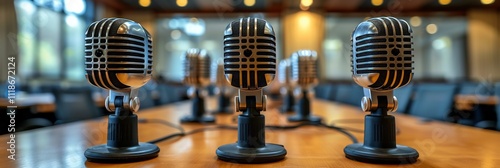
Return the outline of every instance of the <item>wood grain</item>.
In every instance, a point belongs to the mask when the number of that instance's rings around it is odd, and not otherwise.
[[[421,158],[414,164],[408,165],[379,165],[362,163],[346,159],[343,152],[345,146],[352,143],[348,137],[334,130],[312,126],[306,126],[291,130],[266,130],[266,142],[283,144],[288,152],[284,161],[259,165],[230,163],[217,160],[215,152],[218,146],[229,143],[234,143],[238,138],[235,130],[212,130],[164,141],[157,144],[161,149],[159,157],[151,160],[141,162],[120,164],[104,164],[87,162],[83,154],[86,148],[106,142],[106,135],[107,119],[103,118],[55,126],[16,134],[16,162],[7,158],[8,152],[3,150],[0,159],[1,167],[171,167],[302,167],[470,167],[494,168],[500,165],[500,132],[435,121],[429,122],[424,122],[420,119],[395,113],[398,131],[397,142],[418,149]],[[312,104],[313,113],[323,117],[326,122],[333,123],[338,126],[363,129],[362,121],[365,114],[358,107],[348,106],[326,101],[314,100]],[[190,107],[188,101],[140,111],[138,114],[140,118],[151,118],[167,120],[178,124],[181,116],[189,113]],[[178,131],[164,125],[156,123],[139,123],[139,141],[149,141]],[[286,120],[286,116],[280,114],[276,108],[271,108],[265,113],[267,125],[291,125]],[[235,125],[233,118],[238,114],[231,115],[217,115],[217,124],[224,124]],[[192,124],[182,124],[187,131],[203,127],[210,127],[210,125]],[[0,139],[0,148],[7,149],[8,135],[2,135]],[[214,109],[215,101],[210,98],[207,103],[210,109]],[[353,133],[362,142],[363,133]]]

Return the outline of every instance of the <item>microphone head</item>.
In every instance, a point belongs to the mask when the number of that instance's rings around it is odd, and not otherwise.
[[[222,59],[220,60],[219,60],[215,63],[214,64],[212,68],[212,72],[211,79],[212,83],[219,87],[223,86],[227,86],[228,84],[224,74],[224,63]]]
[[[291,59],[291,70],[292,82],[294,85],[298,85],[304,88],[315,85],[318,83],[317,72],[317,52],[312,50],[300,50],[293,53],[290,59]]]
[[[290,59],[284,59],[283,61],[282,59],[278,65],[278,71],[277,69],[278,75],[277,73],[278,82],[283,85],[289,85],[291,82],[291,66]]]
[[[210,84],[211,59],[206,50],[193,48],[192,49],[188,49],[185,53],[182,58],[182,62],[184,66],[184,78],[183,82],[188,85],[199,86],[206,86]]]
[[[406,21],[392,17],[380,17],[369,19],[359,24],[354,30],[351,38],[352,46],[351,63],[354,81],[359,85],[366,88],[370,88],[376,90],[392,90],[408,84],[411,80],[413,76],[413,53],[412,30],[410,26]]]
[[[91,24],[88,28],[85,35],[85,65],[86,77],[89,83],[101,88],[113,90],[119,90],[131,88],[137,88],[142,86],[150,80],[152,71],[152,39],[147,30],[138,23],[131,20],[120,18],[105,18]]]
[[[276,49],[275,34],[271,25],[266,20],[255,18],[248,17],[250,18],[243,18],[234,21],[227,26],[224,32],[224,70],[227,81],[234,87],[247,90],[257,90],[269,85],[275,79],[276,65]]]

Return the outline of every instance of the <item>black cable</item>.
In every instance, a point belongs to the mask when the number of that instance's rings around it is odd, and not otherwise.
[[[186,134],[184,133],[174,133],[169,135],[153,140],[147,142],[150,143],[158,143],[162,141],[165,141],[172,138],[179,136],[183,136]]]
[[[211,127],[204,127],[192,130],[187,132],[180,126],[172,123],[165,120],[157,119],[140,119],[139,122],[144,123],[158,123],[166,125],[179,130],[181,132],[172,134],[153,140],[147,142],[152,143],[157,143],[171,139],[175,137],[182,136],[191,135],[196,133],[205,131],[210,130],[224,129],[237,130],[238,128],[234,126],[222,125],[218,125]],[[282,125],[266,125],[265,127],[269,129],[279,129],[283,130],[294,129],[304,126],[310,125],[315,126],[322,126],[331,129],[336,130],[344,134],[350,138],[354,144],[358,142],[357,138],[352,135],[349,131],[359,132],[363,132],[362,130],[351,128],[339,127],[331,125],[328,125],[321,123],[305,122],[301,122],[301,123],[294,125],[280,126]]]
[[[332,126],[324,124],[321,124],[321,126],[335,130],[340,132],[349,137],[353,143],[358,143],[358,141],[356,137],[352,134],[343,128],[341,127]]]
[[[185,133],[185,131],[183,127],[179,125],[177,125],[171,122],[164,120],[159,119],[143,118],[144,119],[139,119],[138,122],[141,123],[158,123],[166,125],[173,128],[178,129],[181,133]]]

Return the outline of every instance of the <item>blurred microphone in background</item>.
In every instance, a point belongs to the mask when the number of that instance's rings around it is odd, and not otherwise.
[[[234,88],[230,87],[229,86],[225,77],[224,72],[224,63],[222,59],[215,62],[215,63],[212,67],[212,71],[211,80],[215,87],[214,91],[217,96],[218,104],[215,113],[226,113],[230,114],[234,112],[234,108],[230,107],[231,102],[230,97],[235,95]]]
[[[285,59],[281,61],[280,62],[278,66],[278,82],[281,84],[280,93],[282,97],[282,105],[280,109],[281,112],[284,113],[288,112],[292,112],[294,111],[295,99],[293,95],[293,88],[291,82],[291,64],[289,59]]]
[[[306,121],[318,123],[321,122],[321,118],[311,115],[310,108],[310,91],[312,87],[316,86],[318,82],[317,73],[317,52],[310,50],[300,50],[293,53],[290,59],[291,61],[291,77],[292,83],[296,88],[294,94],[298,99],[298,103],[296,106],[296,115],[292,116],[287,119],[290,121]]]
[[[236,20],[229,24],[224,31],[224,70],[226,78],[230,85],[239,89],[238,94],[235,98],[235,103],[236,111],[240,111],[243,113],[238,116],[238,139],[237,143],[223,145],[218,148],[216,152],[219,159],[224,161],[242,163],[262,163],[278,161],[284,159],[286,152],[285,148],[281,145],[265,143],[265,117],[259,113],[266,110],[266,101],[267,97],[263,94],[263,87],[267,86],[274,80],[276,71],[276,49],[275,34],[271,25],[266,21],[262,19],[248,17]]]
[[[409,25],[406,21],[392,17],[380,17],[369,19],[359,24],[352,33],[352,54],[351,56],[353,77],[354,81],[364,89],[364,96],[361,102],[362,109],[366,112],[371,112],[365,117],[364,144],[359,143],[348,145],[344,150],[347,158],[363,162],[390,164],[414,163],[419,156],[418,152],[413,148],[396,144],[396,138],[395,117],[386,113],[396,111],[398,102],[395,96],[393,96],[393,90],[406,85],[410,82],[413,76],[413,52],[412,31]]]
[[[160,150],[156,145],[148,143],[138,143],[138,117],[133,113],[139,110],[140,102],[138,96],[138,89],[148,82],[151,78],[153,54],[152,51],[152,39],[149,33],[139,24],[131,20],[120,18],[106,18],[92,23],[88,28],[85,35],[85,67],[86,77],[89,83],[98,87],[109,90],[109,95],[105,101],[106,110],[115,113],[108,116],[108,125],[107,144],[91,147],[85,151],[85,156],[89,161],[98,162],[130,162],[150,159],[157,157]]]
[[[188,95],[192,100],[192,114],[181,118],[181,122],[214,122],[215,120],[213,116],[209,116],[205,115],[205,105],[204,98],[206,94],[204,90],[210,83],[211,60],[206,50],[202,49],[197,49],[193,48],[186,51],[182,58],[183,69],[184,75],[183,83],[191,86],[188,90]]]

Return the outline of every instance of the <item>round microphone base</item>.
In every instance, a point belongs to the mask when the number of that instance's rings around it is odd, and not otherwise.
[[[223,161],[239,163],[267,163],[279,161],[284,159],[287,152],[283,145],[267,143],[264,147],[258,148],[250,148],[238,147],[237,142],[232,144],[227,144],[219,147],[216,151],[218,158]]]
[[[182,118],[181,119],[181,123],[213,123],[215,122],[215,118],[212,116],[199,116],[201,117],[193,116],[186,116]]]
[[[397,144],[395,148],[373,148],[367,147],[360,143],[355,143],[357,144],[352,144],[345,147],[344,151],[346,158],[362,162],[370,163],[385,164],[406,164],[415,163],[420,154],[413,148]]]
[[[293,122],[308,121],[312,123],[321,123],[321,118],[316,116],[308,115],[309,116],[299,115],[296,115],[288,117],[288,121]]]
[[[91,147],[86,150],[84,154],[88,161],[92,162],[109,163],[117,163],[134,162],[148,160],[157,157],[160,150],[157,145],[148,143],[139,143],[139,145],[132,147],[110,148],[105,144]]]

